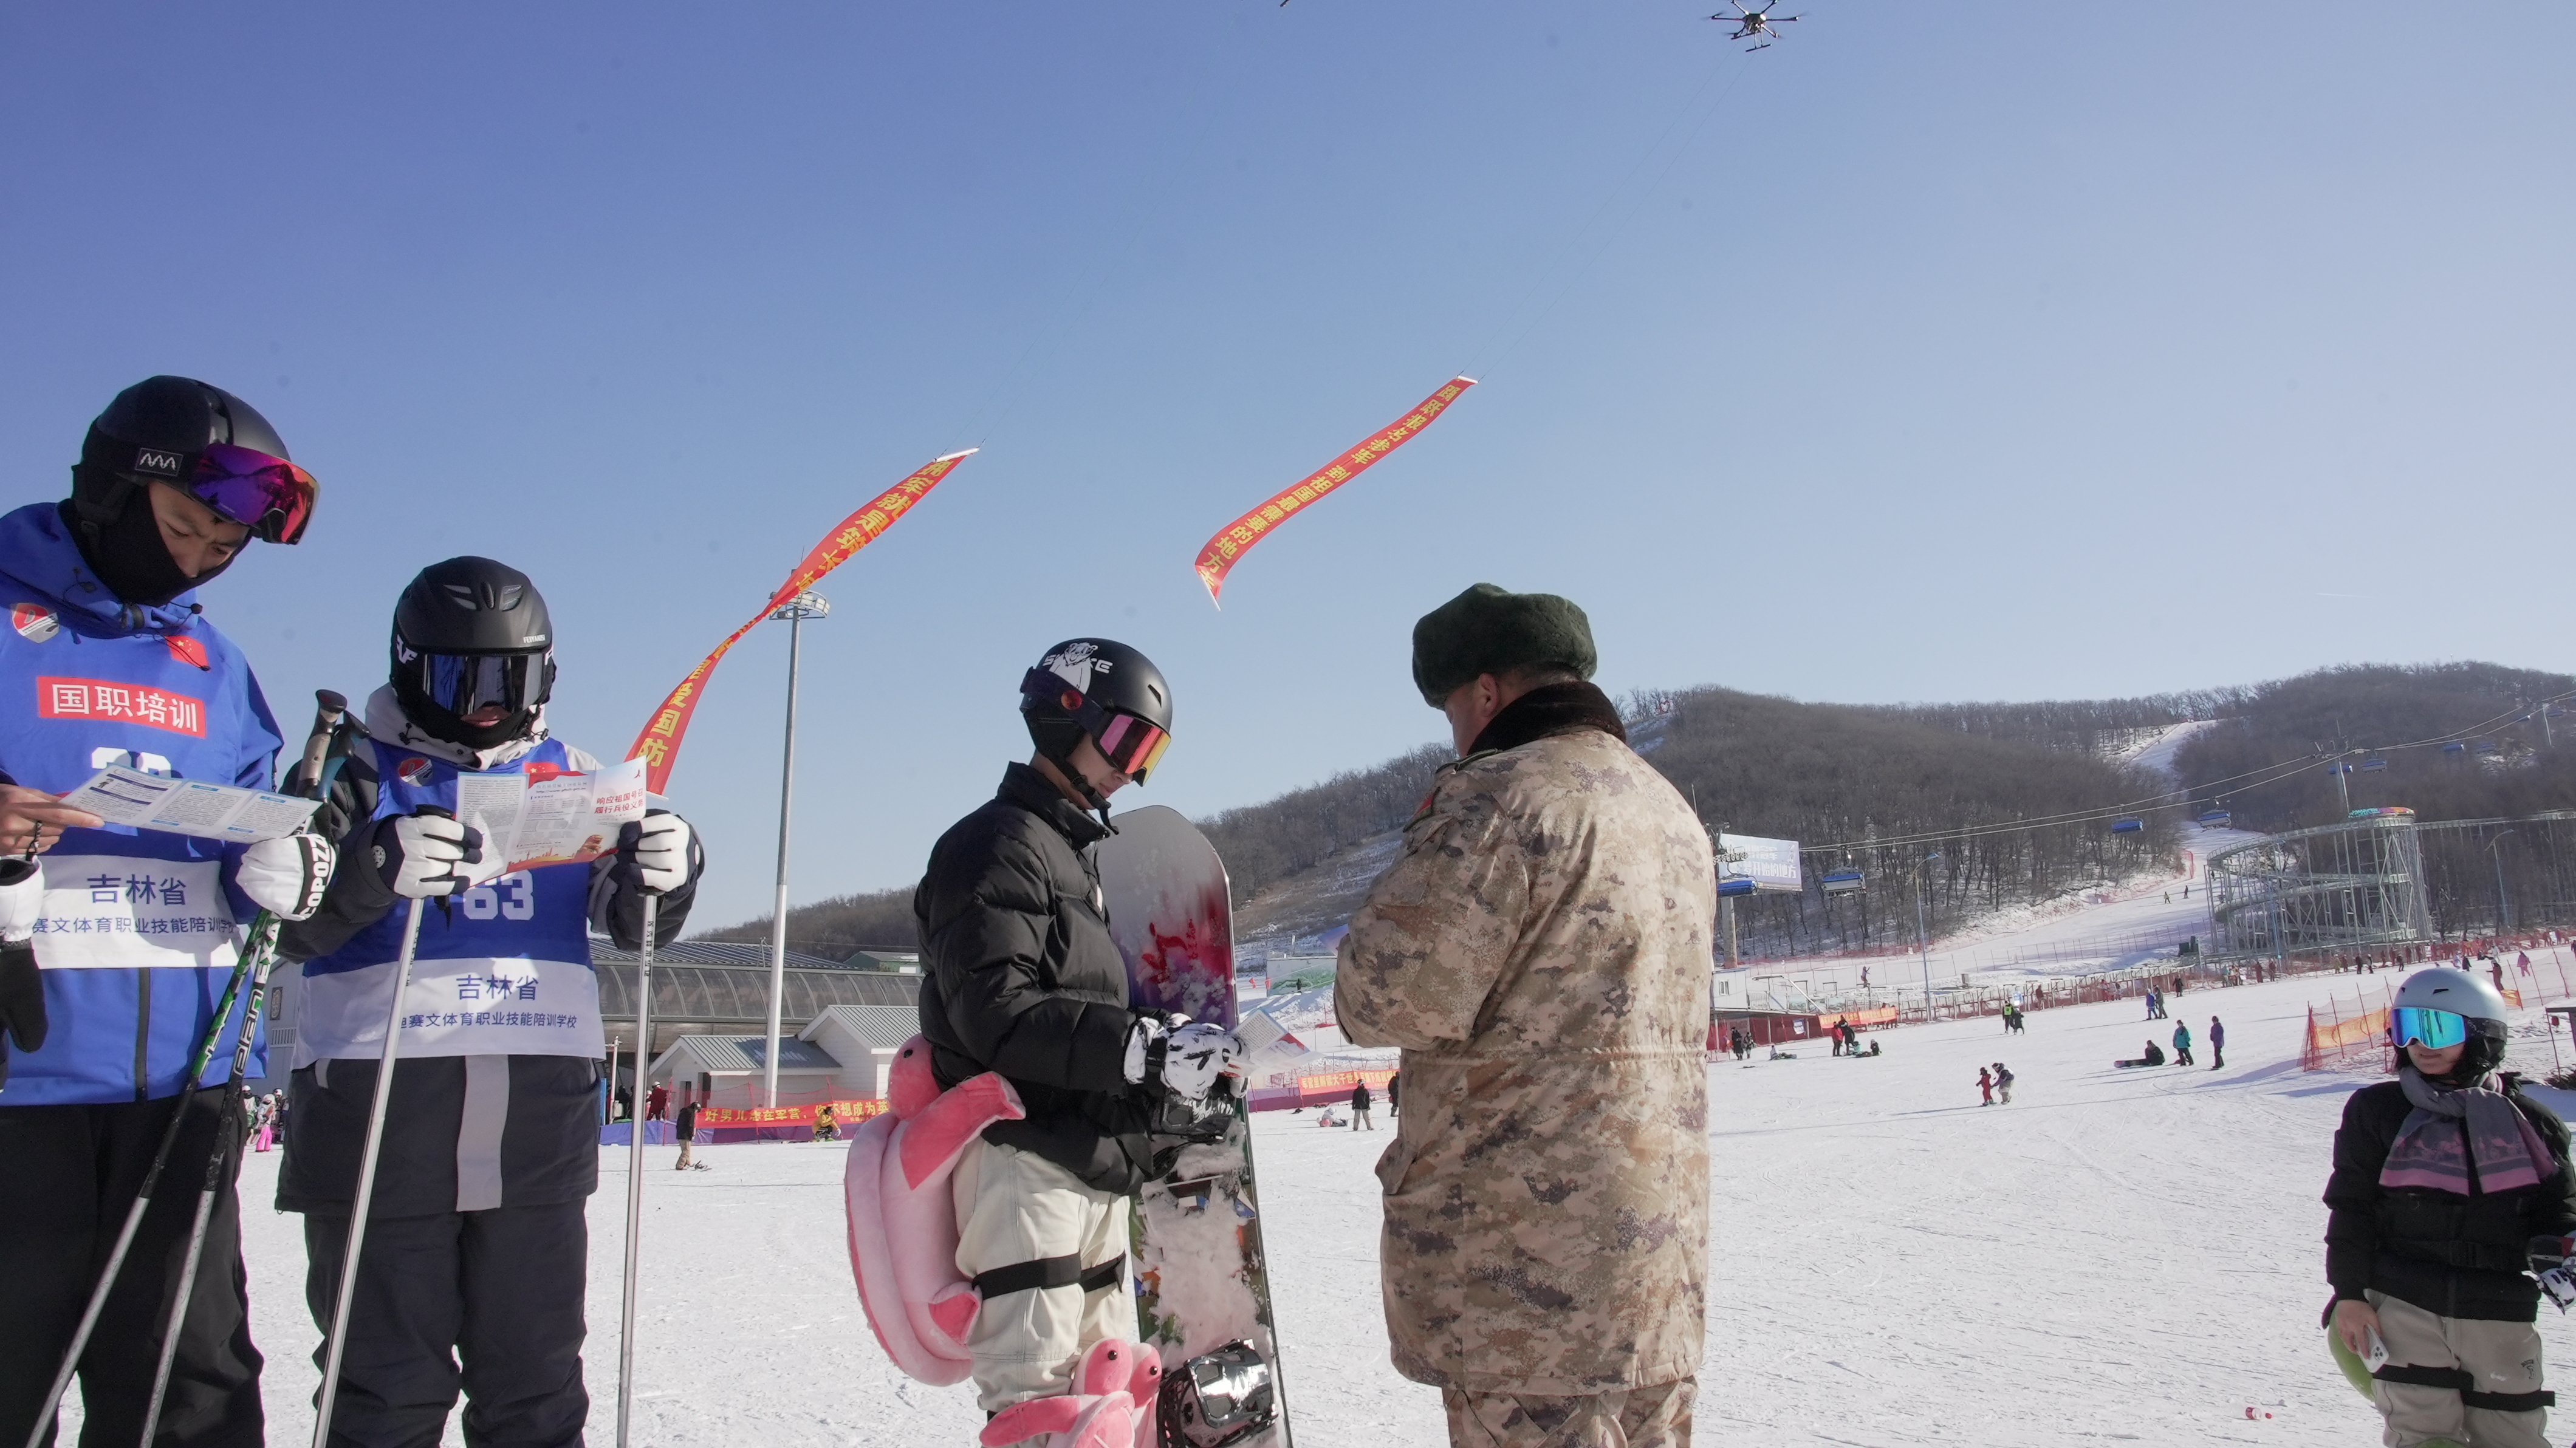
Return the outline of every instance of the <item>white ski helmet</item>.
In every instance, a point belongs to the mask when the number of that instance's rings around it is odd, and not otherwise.
[[[2430,967],[2410,975],[2397,990],[2392,1003],[2396,1011],[2412,1008],[2448,1012],[2461,1016],[2469,1026],[2468,1048],[2455,1075],[2463,1076],[2481,1075],[2501,1063],[2508,1033],[2507,1006],[2499,991],[2486,979],[2470,972],[2448,967]],[[2401,1032],[2395,1044],[2402,1048],[2406,1043]]]

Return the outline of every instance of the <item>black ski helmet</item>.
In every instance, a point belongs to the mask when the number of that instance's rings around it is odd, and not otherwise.
[[[291,461],[287,448],[271,424],[248,403],[224,390],[190,378],[159,374],[122,390],[91,424],[73,472],[73,501],[80,520],[93,531],[117,521],[128,502],[155,478],[184,485],[194,471],[199,455],[214,444],[230,444]]]
[[[1020,708],[1039,754],[1055,763],[1096,809],[1106,809],[1071,763],[1080,739],[1088,736],[1106,760],[1138,783],[1143,783],[1169,742],[1173,711],[1169,685],[1152,661],[1131,646],[1101,638],[1074,638],[1055,645],[1022,678]]]
[[[524,573],[487,558],[462,556],[431,565],[414,578],[397,601],[391,640],[391,684],[408,717],[433,736],[475,749],[487,749],[524,735],[550,694],[555,672],[550,614],[539,591]],[[464,716],[494,705],[507,711],[498,722],[481,726],[466,724]]]

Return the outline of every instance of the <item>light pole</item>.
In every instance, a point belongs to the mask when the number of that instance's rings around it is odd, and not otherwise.
[[[1918,943],[1922,959],[1922,968],[1926,1000],[1926,1022],[1931,1022],[1933,997],[1929,963],[1927,907],[1929,865],[1943,860],[1942,853],[1935,851],[1925,855],[1918,871]]]
[[[776,883],[773,919],[767,1029],[767,1048],[764,1063],[764,1106],[777,1107],[790,864],[790,836],[801,630],[803,621],[828,617],[829,602],[817,592],[805,591],[770,615],[771,621],[786,620],[791,628],[787,679]]]
[[[2490,838],[2487,844],[2495,867],[2498,901],[2498,910],[2496,934],[2501,937],[2508,932],[2506,885],[2501,865],[2500,844],[2503,839],[2517,832],[2513,829],[2507,829]]]

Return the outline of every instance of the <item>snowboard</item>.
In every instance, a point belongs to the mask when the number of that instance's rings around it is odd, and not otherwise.
[[[1230,1448],[1289,1448],[1292,1444],[1263,1243],[1248,1115],[1239,1082],[1228,1082],[1200,1136],[1215,1140],[1156,1139],[1168,1168],[1140,1189],[1131,1221],[1140,1340],[1159,1351],[1166,1372],[1160,1432],[1164,1444],[1223,1444]],[[1198,1021],[1238,1026],[1229,878],[1213,846],[1184,815],[1155,805],[1115,817],[1116,834],[1095,848],[1111,933],[1127,965],[1131,1006],[1181,1012]]]

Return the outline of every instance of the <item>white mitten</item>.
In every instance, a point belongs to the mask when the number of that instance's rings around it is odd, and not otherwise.
[[[336,862],[336,852],[328,840],[309,832],[253,843],[243,855],[236,870],[235,884],[258,906],[286,920],[306,920],[319,908]]]
[[[30,939],[43,908],[43,879],[40,862],[21,858],[0,859],[0,943],[19,943]]]
[[[632,839],[621,839],[620,850],[645,892],[663,895],[687,883],[692,832],[687,822],[674,813],[658,812],[624,828],[632,833]]]
[[[482,833],[449,816],[435,813],[393,817],[380,822],[373,835],[373,860],[387,886],[403,898],[427,898],[453,894],[475,883],[475,874],[469,867],[483,862]]]
[[[1190,1023],[1173,1030],[1163,1045],[1159,1075],[1170,1093],[1193,1103],[1205,1099],[1219,1076],[1238,1073],[1246,1052],[1241,1039],[1233,1032],[1212,1023]]]

